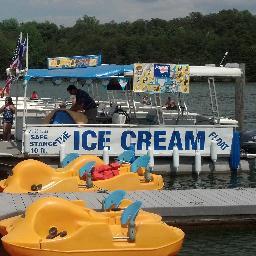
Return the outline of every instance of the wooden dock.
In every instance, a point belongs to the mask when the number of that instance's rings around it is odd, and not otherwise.
[[[256,221],[256,189],[253,188],[239,189],[203,189],[181,190],[143,191],[129,192],[126,196],[134,201],[138,200],[143,202],[143,209],[161,215],[164,221],[170,223],[194,225],[199,224],[241,222]],[[71,200],[82,200],[86,202],[88,207],[97,210],[101,209],[101,202],[107,195],[106,193],[88,192],[82,192],[78,193],[41,194],[12,194],[0,193],[0,219],[10,217],[24,212],[27,206],[39,198],[44,197],[55,196]]]

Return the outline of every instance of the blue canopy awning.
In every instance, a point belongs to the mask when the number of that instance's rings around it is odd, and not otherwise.
[[[128,72],[133,71],[133,65],[116,65],[113,64],[109,65],[104,65],[93,67],[82,68],[66,69],[29,69],[25,77],[26,80],[30,80],[32,78],[82,78],[86,79],[101,78],[108,78],[114,76],[120,76],[124,75],[125,72]]]

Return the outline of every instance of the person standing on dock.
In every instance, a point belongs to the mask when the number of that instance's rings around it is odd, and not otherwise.
[[[5,141],[9,141],[11,137],[11,131],[13,123],[14,115],[16,109],[12,101],[12,98],[10,97],[6,97],[5,100],[5,105],[0,108],[0,113],[3,113],[3,140]]]
[[[95,102],[90,96],[88,93],[80,89],[79,89],[74,85],[69,85],[67,89],[67,90],[71,95],[75,95],[76,96],[76,100],[75,102],[70,109],[70,110],[75,111],[84,111],[84,112],[88,119],[88,123],[91,124],[95,124],[96,122],[97,110],[97,106]]]

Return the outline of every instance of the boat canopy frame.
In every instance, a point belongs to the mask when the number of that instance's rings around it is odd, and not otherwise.
[[[24,78],[24,100],[23,123],[23,137],[26,128],[26,124],[27,102],[26,102],[28,82],[32,79],[85,79],[91,79],[95,81],[103,79],[119,78],[124,77],[129,77],[133,76],[133,65],[117,65],[113,64],[107,65],[104,64],[99,66],[93,67],[82,68],[68,69],[28,69]],[[237,66],[233,67],[226,67],[204,66],[190,66],[190,77],[206,77],[210,78],[221,77],[226,77],[240,79],[244,74],[244,70]],[[161,104],[161,95],[157,94],[154,98],[154,105]],[[157,107],[157,116],[160,124],[162,119],[161,110]],[[185,105],[183,104],[183,106],[179,106],[179,111],[184,112],[184,106],[185,108],[185,114],[187,110]],[[180,102],[180,93],[178,93],[178,105]],[[93,84],[97,85],[96,86],[96,90],[98,90],[98,84],[97,82]]]

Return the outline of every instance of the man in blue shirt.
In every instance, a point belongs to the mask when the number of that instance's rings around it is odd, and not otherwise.
[[[76,97],[76,101],[74,105],[70,108],[70,110],[75,111],[83,111],[87,117],[88,119],[88,123],[91,124],[95,124],[96,122],[97,110],[97,106],[95,102],[90,96],[88,93],[80,89],[79,89],[74,85],[69,85],[67,89],[67,90],[71,95],[75,95]]]

